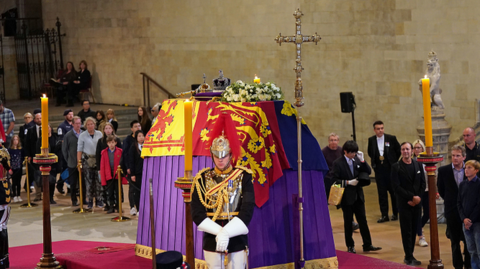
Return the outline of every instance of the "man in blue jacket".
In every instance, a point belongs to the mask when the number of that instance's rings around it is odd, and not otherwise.
[[[463,146],[456,145],[451,148],[452,164],[441,166],[438,170],[438,178],[437,182],[438,192],[444,201],[444,210],[447,228],[447,236],[451,242],[452,261],[454,269],[470,268],[470,254],[466,250],[464,259],[460,243],[462,240],[466,249],[466,245],[463,230],[463,223],[459,215],[457,204],[459,187],[460,183],[464,181],[464,161],[466,157],[466,152]]]
[[[465,163],[465,175],[467,180],[460,183],[459,190],[458,200],[457,204],[460,217],[463,223],[463,229],[467,245],[467,249],[471,257],[471,268],[480,268],[480,253],[478,250],[480,246],[480,181],[476,174],[480,171],[480,163],[475,160],[470,160]]]

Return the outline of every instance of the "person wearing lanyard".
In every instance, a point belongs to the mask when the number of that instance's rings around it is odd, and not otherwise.
[[[99,207],[103,207],[103,199],[101,193],[101,183],[96,168],[96,149],[98,141],[102,137],[102,133],[95,129],[96,123],[95,119],[91,117],[85,118],[86,131],[81,134],[78,139],[77,154],[77,161],[82,162],[82,176],[85,180],[86,189],[87,189],[86,193],[89,209],[93,208],[93,198],[97,199],[95,204]]]

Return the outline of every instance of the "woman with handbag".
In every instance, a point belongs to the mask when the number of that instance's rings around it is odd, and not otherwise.
[[[95,130],[96,122],[94,118],[88,116],[85,120],[86,131],[80,134],[78,139],[77,154],[77,161],[81,161],[82,167],[82,177],[85,181],[88,206],[90,210],[93,206],[93,198],[95,198],[97,207],[103,207],[102,190],[101,184],[96,167],[96,149],[98,140],[102,138],[102,132]]]

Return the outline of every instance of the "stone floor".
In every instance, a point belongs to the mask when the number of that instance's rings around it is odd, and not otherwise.
[[[76,214],[71,212],[79,207],[71,207],[70,196],[60,194],[56,190],[55,197],[56,205],[51,205],[52,223],[52,241],[71,240],[106,241],[110,242],[131,243],[135,243],[136,239],[136,229],[138,221],[136,216],[132,217],[129,214],[130,209],[128,202],[122,204],[123,208],[124,216],[131,217],[131,221],[121,222],[112,222],[111,218],[118,216],[118,213],[110,214],[106,214],[102,208],[95,208],[92,213]],[[26,193],[22,190],[21,196],[24,201],[20,203],[11,204],[12,209],[10,219],[8,224],[9,234],[9,242],[10,246],[20,246],[30,244],[43,243],[42,201],[36,202],[39,206],[31,208],[20,208],[20,204],[26,203]],[[128,186],[124,186],[124,193],[128,196]]]
[[[110,242],[135,243],[136,235],[137,217],[132,217],[132,221],[117,223],[109,220],[119,214],[107,214],[97,207],[93,213],[79,214],[73,214],[69,196],[56,193],[55,199],[59,204],[51,206],[52,216],[52,240],[57,241],[70,239],[75,240],[106,241]],[[374,245],[384,247],[378,253],[363,254],[361,250],[362,240],[359,232],[354,233],[358,254],[401,263],[403,262],[403,251],[400,233],[399,222],[395,221],[379,224],[376,221],[379,216],[379,207],[377,201],[377,195],[375,183],[365,188],[367,217]],[[18,203],[12,205],[12,214],[8,225],[10,246],[18,246],[30,244],[42,243],[42,211],[40,206],[35,208],[20,208]],[[330,206],[330,212],[334,238],[337,249],[346,251],[344,240],[342,211]],[[451,268],[451,259],[450,242],[445,236],[445,224],[439,224],[439,233],[441,256],[446,268]],[[422,262],[422,267],[426,269],[430,258],[430,247],[421,247],[417,245],[415,249],[415,257]],[[128,203],[123,203],[124,212],[129,217],[129,208]],[[427,223],[424,230],[429,243],[429,228]],[[26,193],[22,192],[22,196],[25,202]],[[128,194],[128,187],[124,189],[124,193]]]
[[[392,221],[384,223],[377,223],[377,219],[380,218],[380,210],[379,208],[376,184],[373,181],[370,186],[364,187],[364,191],[365,195],[367,220],[371,234],[373,246],[378,246],[384,249],[376,253],[363,254],[362,249],[362,240],[359,231],[354,232],[354,237],[357,253],[372,257],[399,263],[403,263],[404,255],[401,238],[399,221]],[[343,214],[341,209],[337,210],[334,206],[329,206],[335,244],[337,250],[347,251],[343,230]],[[452,268],[452,263],[450,241],[445,237],[446,224],[438,224],[438,233],[440,249],[440,256],[446,268]],[[426,247],[420,247],[417,242],[414,252],[414,256],[423,264],[418,267],[427,268],[430,258],[430,246]],[[429,244],[430,242],[430,233],[429,222],[424,226],[424,233]]]

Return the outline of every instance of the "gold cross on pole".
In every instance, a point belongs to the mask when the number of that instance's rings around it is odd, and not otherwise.
[[[282,42],[295,43],[296,45],[296,65],[294,69],[296,74],[295,93],[296,102],[293,104],[297,107],[300,107],[304,105],[303,100],[303,89],[301,77],[301,73],[303,70],[301,63],[301,47],[302,43],[307,42],[315,42],[315,44],[320,41],[321,37],[315,32],[315,35],[309,36],[303,36],[301,32],[301,18],[304,14],[298,8],[293,14],[296,19],[296,36],[282,36],[281,33],[274,39],[281,46]]]

